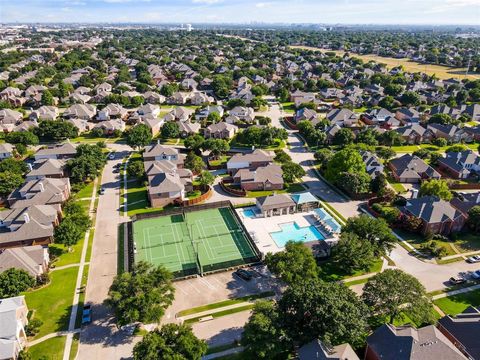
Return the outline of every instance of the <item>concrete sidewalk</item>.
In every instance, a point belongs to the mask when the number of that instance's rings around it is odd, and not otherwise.
[[[464,293],[466,293],[480,289],[480,284],[479,284],[472,286],[455,290],[448,292],[446,292],[441,294],[435,295],[432,298],[432,300],[436,300],[438,299],[456,295]]]

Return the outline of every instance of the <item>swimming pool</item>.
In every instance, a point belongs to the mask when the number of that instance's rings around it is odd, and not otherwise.
[[[284,247],[287,242],[291,240],[295,241],[306,242],[318,240],[324,240],[324,236],[317,230],[315,226],[300,227],[296,222],[280,224],[281,231],[275,232],[270,233],[270,235],[277,245],[279,247]]]
[[[256,216],[255,211],[252,209],[247,209],[243,210],[243,215],[248,218],[255,218]]]

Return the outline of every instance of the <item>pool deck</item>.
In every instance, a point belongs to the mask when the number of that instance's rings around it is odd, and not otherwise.
[[[315,220],[312,212],[299,213],[284,215],[274,216],[266,218],[249,218],[243,215],[244,210],[252,209],[252,207],[247,208],[235,209],[243,221],[248,231],[255,234],[254,239],[259,250],[265,254],[269,252],[274,253],[284,250],[284,247],[279,247],[275,242],[270,235],[269,233],[281,231],[280,224],[296,222],[301,227],[307,227],[315,224]],[[337,238],[333,237],[328,238],[318,229],[326,238],[327,241],[337,241]]]

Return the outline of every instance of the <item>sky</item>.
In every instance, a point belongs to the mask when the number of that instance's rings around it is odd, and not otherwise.
[[[94,23],[117,22],[154,23],[246,23],[254,22],[277,23],[365,24],[457,24],[480,25],[480,0],[0,0],[0,22],[87,22]]]

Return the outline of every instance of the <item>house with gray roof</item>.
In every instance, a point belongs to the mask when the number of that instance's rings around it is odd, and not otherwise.
[[[17,359],[19,353],[27,344],[27,337],[25,329],[28,323],[28,308],[23,295],[22,296],[0,299],[0,359]]]
[[[238,126],[224,122],[220,122],[215,124],[212,124],[205,128],[204,133],[204,138],[226,139],[230,139],[238,132]]]
[[[285,194],[273,194],[271,195],[257,198],[256,202],[256,206],[259,210],[260,214],[264,217],[269,217],[279,215],[285,215],[295,213],[296,209],[296,204],[289,195]]]
[[[60,211],[63,204],[67,201],[70,196],[70,185],[69,178],[43,178],[28,181],[8,195],[7,200],[10,208],[14,208],[25,207],[33,205],[51,205],[56,207]]]
[[[257,168],[266,166],[273,163],[274,156],[269,152],[261,149],[257,149],[250,153],[239,153],[232,156],[227,162],[227,170],[232,174],[239,169],[247,168],[252,170]]]
[[[87,104],[74,104],[67,108],[62,115],[63,115],[64,118],[77,118],[85,120],[92,120],[95,116],[97,112],[95,107],[93,105]]]
[[[463,360],[467,359],[450,341],[447,337],[440,332],[435,326],[431,325],[418,329],[408,326],[396,327],[390,324],[385,324],[376,329],[367,339],[367,346],[365,354],[365,360],[391,359],[398,360]]]
[[[408,154],[402,156],[391,160],[388,165],[392,172],[392,174],[396,181],[404,183],[417,183],[422,180],[433,179],[440,179],[441,175],[434,169],[420,158],[416,156]]]
[[[360,154],[362,157],[362,159],[366,166],[366,170],[369,175],[373,178],[374,178],[384,171],[384,166],[383,164],[376,155],[368,151],[361,151]]]
[[[326,119],[330,122],[331,125],[337,124],[342,127],[352,127],[358,125],[359,116],[352,111],[348,109],[344,108],[345,109],[333,109],[326,115]]]
[[[467,217],[470,209],[475,206],[480,206],[480,192],[475,192],[473,193],[458,193],[454,196],[450,202],[452,206],[461,211]]]
[[[59,111],[57,107],[55,106],[41,106],[41,107],[35,110],[30,113],[29,118],[32,120],[38,121],[43,120],[56,120],[59,115]]]
[[[183,163],[186,155],[179,154],[178,150],[172,147],[162,145],[157,143],[157,144],[152,145],[145,147],[145,152],[144,150],[143,157],[144,161],[154,161],[152,160],[162,161],[166,160],[177,164],[177,167],[183,167]]]
[[[48,159],[62,159],[62,160],[75,158],[76,154],[76,148],[71,142],[65,142],[67,143],[59,144],[55,145],[46,147],[39,150],[35,153],[35,160]]]
[[[398,128],[395,131],[399,133],[406,144],[415,144],[428,143],[432,141],[435,137],[435,136],[432,130],[424,127],[418,124],[413,124]]]
[[[475,360],[480,360],[480,343],[479,339],[480,329],[480,308],[476,308],[471,306],[456,316],[446,315],[438,321],[437,326],[441,333],[445,335],[468,359]]]
[[[475,153],[471,150],[467,150],[459,152],[447,152],[444,157],[439,158],[437,163],[440,170],[445,172],[454,178],[459,179],[465,179],[471,176],[471,175],[480,171],[480,157]]]
[[[28,246],[5,249],[0,254],[0,272],[13,268],[24,270],[34,277],[38,277],[47,272],[50,259],[49,256],[48,247],[37,245]]]
[[[404,216],[417,218],[421,220],[422,224],[420,231],[423,235],[430,234],[437,234],[448,235],[453,232],[457,232],[462,229],[466,221],[466,216],[447,201],[441,199],[435,196],[423,196],[425,197],[416,198],[407,200],[406,206],[400,207],[400,210]]]
[[[456,143],[457,142],[469,142],[473,141],[473,136],[466,130],[455,125],[446,125],[434,123],[427,125],[427,129],[432,131],[436,139],[437,138],[443,138],[450,142]]]
[[[265,190],[282,190],[284,185],[283,172],[280,165],[270,164],[269,165],[251,170],[247,168],[239,169],[233,176],[234,184],[240,186],[240,188],[246,191]]]
[[[4,144],[0,144],[0,160],[1,160],[12,157],[13,155],[13,151],[15,147],[11,144],[7,143],[2,143]]]
[[[298,360],[361,360],[357,355],[353,349],[348,343],[339,345],[332,347],[327,347],[320,339],[315,339],[310,342],[306,344],[299,348],[298,353]],[[324,241],[319,243],[325,243]]]
[[[66,177],[65,170],[65,161],[61,160],[46,158],[48,159],[41,159],[36,161],[32,164],[28,163],[30,170],[25,177],[27,181],[36,179],[49,178],[62,178]]]

